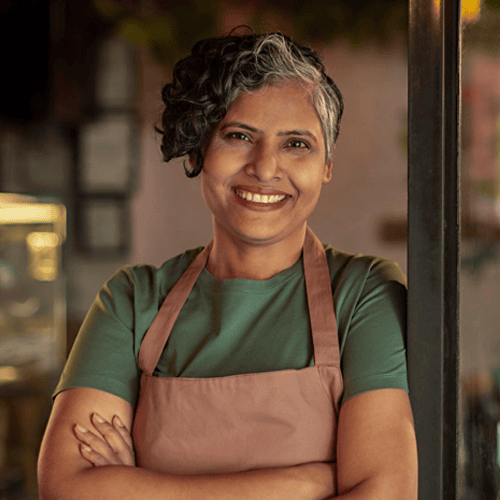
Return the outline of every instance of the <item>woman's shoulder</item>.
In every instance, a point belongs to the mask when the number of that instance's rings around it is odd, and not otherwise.
[[[324,245],[331,278],[332,285],[348,282],[351,283],[378,284],[386,282],[395,282],[400,284],[406,286],[406,277],[398,263],[388,258],[375,255],[366,255],[359,253],[355,254],[339,250],[327,244]]]
[[[197,247],[186,251],[165,261],[162,265],[158,267],[152,264],[146,264],[126,265],[118,269],[114,275],[107,282],[104,287],[124,287],[136,290],[156,290],[167,293],[170,288],[176,283],[190,264],[203,249],[205,247]]]

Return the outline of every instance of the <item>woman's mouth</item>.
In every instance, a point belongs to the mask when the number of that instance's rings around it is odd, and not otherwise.
[[[275,195],[271,195],[254,193],[247,191],[239,189],[235,189],[235,193],[241,198],[255,203],[270,204],[277,203],[284,200],[287,195],[283,194]]]

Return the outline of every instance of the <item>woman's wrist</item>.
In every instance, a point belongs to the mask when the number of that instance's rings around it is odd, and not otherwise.
[[[294,475],[297,482],[297,487],[306,498],[311,499],[324,499],[334,495],[336,492],[336,464],[317,462],[300,465],[293,467],[291,471]]]

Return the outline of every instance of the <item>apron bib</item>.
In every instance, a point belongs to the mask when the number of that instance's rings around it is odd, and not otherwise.
[[[247,374],[209,378],[156,377],[152,375],[167,341],[172,327],[198,276],[205,266],[211,249],[212,242],[198,255],[169,293],[144,338],[139,353],[139,365],[142,372],[139,397],[135,413],[132,434],[135,447],[137,466],[175,474],[191,474],[224,473],[296,465],[313,462],[336,462],[336,434],[339,404],[343,389],[340,365],[339,344],[328,268],[324,247],[308,227],[302,254],[314,349],[315,365],[301,369]]]

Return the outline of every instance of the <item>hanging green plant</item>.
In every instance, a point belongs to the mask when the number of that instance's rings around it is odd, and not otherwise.
[[[261,0],[253,3],[253,13],[249,24],[257,31],[264,30],[268,24],[270,12],[277,12],[286,19],[292,30],[292,36],[299,41],[316,43],[326,43],[335,38],[343,37],[351,41],[354,46],[359,46],[367,40],[373,39],[382,43],[388,41],[394,31],[405,31],[407,27],[407,2],[403,0],[375,1],[369,0],[336,1],[328,0]],[[163,63],[169,65],[187,53],[195,42],[201,38],[218,35],[219,12],[224,6],[217,0],[172,0],[151,13],[133,12],[121,4],[119,0],[93,0],[95,10],[103,17],[114,25],[115,34],[122,36],[132,43],[149,46],[156,57]],[[248,12],[248,3],[240,0],[234,0],[230,5]],[[193,17],[188,13],[196,13]]]
[[[148,46],[157,60],[165,65],[171,65],[181,57],[189,52],[194,42],[200,38],[215,35],[217,26],[217,13],[213,3],[201,0],[185,0],[182,4],[173,2],[169,4],[168,9],[164,7],[161,11],[137,14],[124,7],[116,0],[93,0],[95,10],[101,15],[113,23],[113,33],[124,38],[133,44]],[[186,12],[196,12],[196,16],[191,17],[186,16]]]

